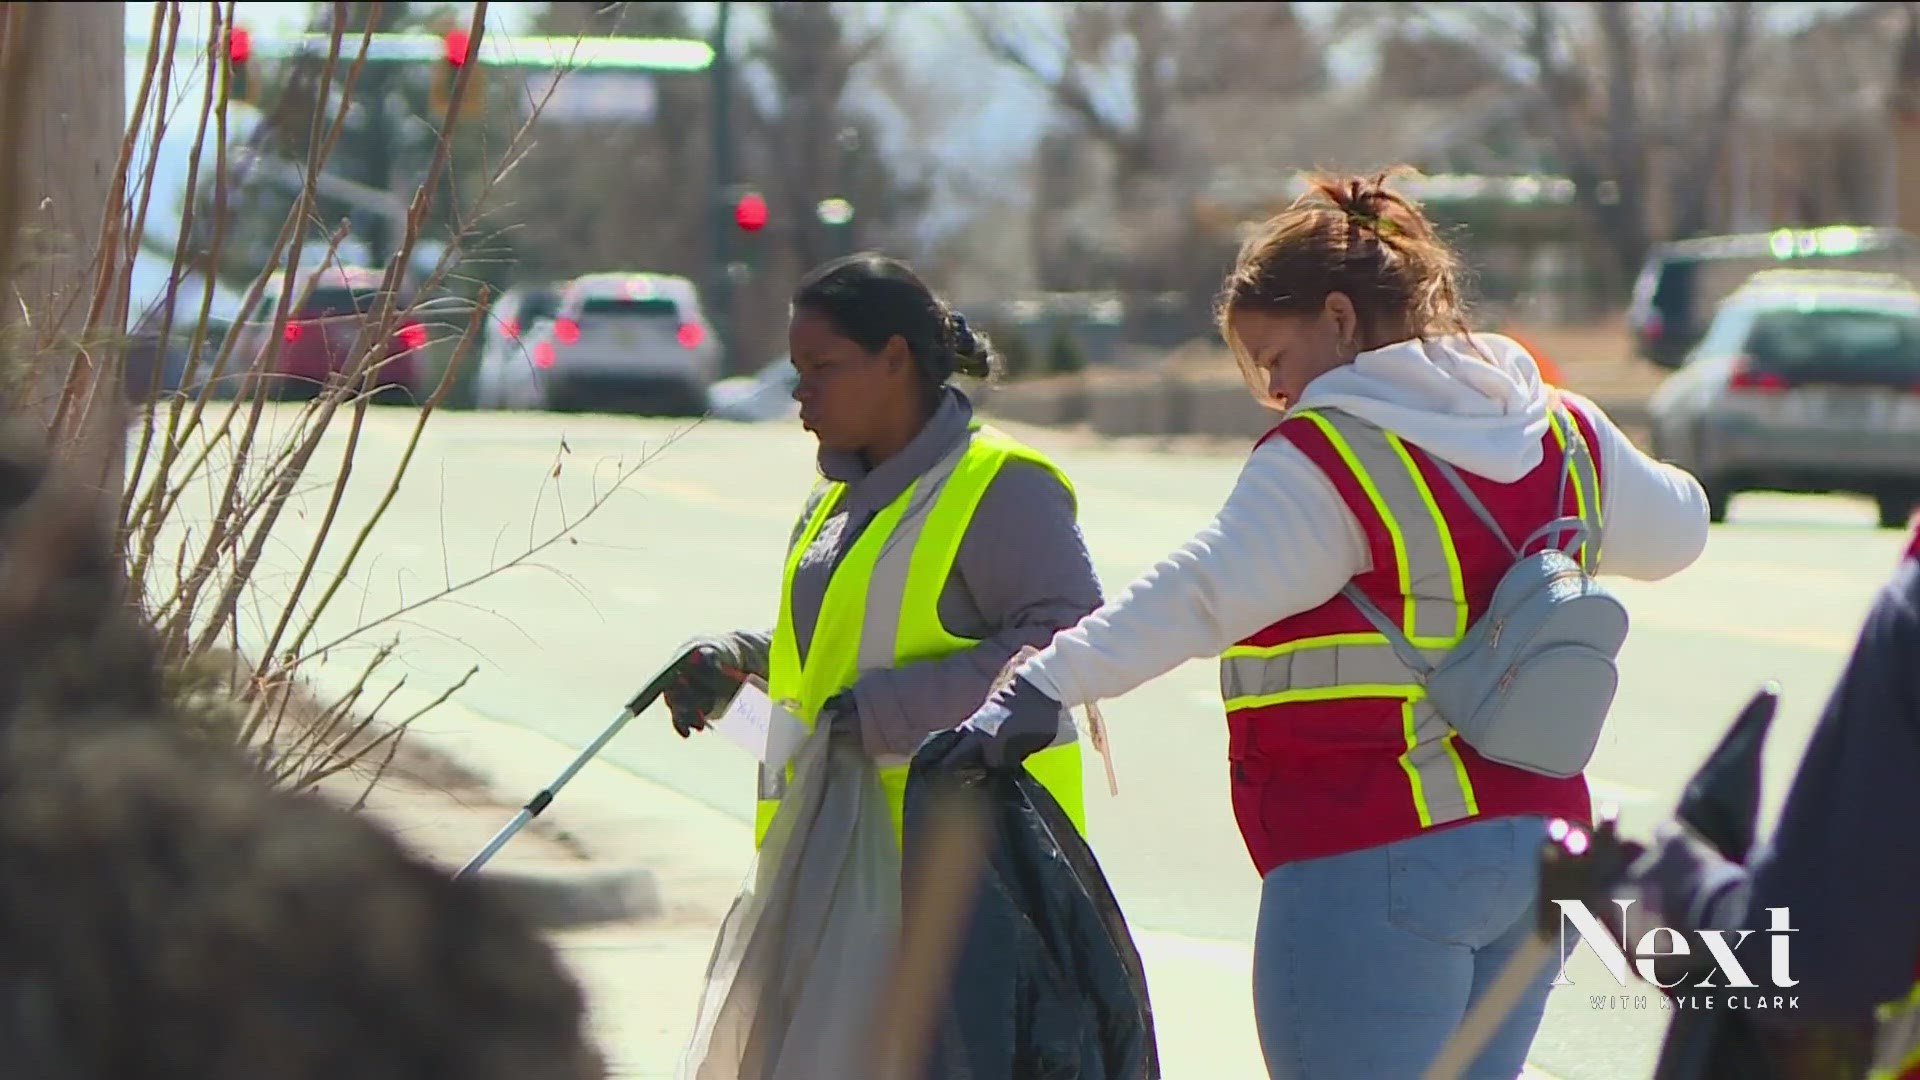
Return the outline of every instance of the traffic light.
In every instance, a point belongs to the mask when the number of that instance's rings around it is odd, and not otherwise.
[[[471,41],[467,31],[457,28],[447,32],[443,39],[445,60],[452,68],[457,69],[465,66],[471,56]]]
[[[234,26],[229,29],[227,40],[228,77],[227,93],[228,99],[252,102],[251,81],[248,76],[248,62],[252,54],[252,45],[250,33],[245,27]]]
[[[768,207],[764,198],[756,192],[749,191],[742,194],[737,200],[734,207],[734,222],[741,231],[748,233],[759,233],[768,223]]]
[[[469,32],[461,28],[452,28],[442,35],[442,65],[433,77],[431,103],[434,113],[445,115],[451,104],[453,86],[461,71],[476,59]],[[481,80],[484,67],[476,63],[462,104],[461,117],[466,120],[483,113],[484,85]]]

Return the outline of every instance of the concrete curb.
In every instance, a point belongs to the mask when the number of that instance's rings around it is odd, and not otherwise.
[[[628,864],[614,852],[588,844],[570,832],[552,829],[545,818],[534,818],[515,839],[539,835],[580,851],[590,865],[526,870],[488,863],[474,877],[515,907],[541,930],[563,930],[610,923],[656,920],[669,909],[659,874],[651,866]],[[522,789],[529,766],[544,767],[554,761],[568,762],[578,752],[531,731],[528,737],[539,740],[530,754],[524,745],[488,754],[489,739],[473,737],[499,724],[449,700],[408,729],[402,743],[405,752],[397,757],[396,781],[443,790],[451,802],[499,811],[497,828],[505,826],[528,798],[560,771],[557,763],[539,784]],[[323,671],[308,676],[309,690],[323,696],[337,689]],[[454,870],[479,849],[477,845],[448,870]],[[515,850],[511,842],[496,855],[496,860]]]
[[[556,872],[539,874],[480,871],[476,878],[516,907],[540,929],[557,930],[620,922],[658,919],[665,911],[658,877],[647,867],[630,867],[567,873]]]
[[[1173,371],[1103,371],[1098,378],[1086,375],[1045,378],[985,388],[976,395],[981,411],[997,419],[1048,427],[1081,427],[1098,436],[1113,439],[1144,437],[1197,437],[1251,441],[1267,431],[1278,417],[1253,401],[1240,381]],[[1648,420],[1647,398],[1641,395],[1596,392],[1588,395],[1623,429],[1640,439]]]

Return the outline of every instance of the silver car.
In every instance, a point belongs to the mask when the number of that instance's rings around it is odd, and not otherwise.
[[[1843,272],[1770,271],[1757,274],[1719,306],[1704,336],[1649,401],[1654,453],[1694,473],[1708,491],[1712,520],[1724,522],[1732,495],[1749,490],[1862,494],[1877,500],[1881,527],[1903,528],[1920,499],[1920,290],[1895,275]]]
[[[718,376],[721,350],[691,282],[684,277],[649,273],[600,273],[580,277],[564,286],[553,319],[529,344],[542,400],[548,409],[663,413],[671,415],[699,415],[706,410],[708,388]]]

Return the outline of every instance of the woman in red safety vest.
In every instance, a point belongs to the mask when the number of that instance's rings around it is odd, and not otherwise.
[[[1257,398],[1283,415],[1254,448],[1222,510],[1194,539],[1054,641],[968,721],[968,745],[992,767],[1020,760],[1053,738],[1060,710],[1118,696],[1195,658],[1220,656],[1233,809],[1262,885],[1252,987],[1260,1038],[1272,1077],[1418,1078],[1536,926],[1539,853],[1548,819],[1590,820],[1588,784],[1499,764],[1478,755],[1431,709],[1414,674],[1342,589],[1351,583],[1423,651],[1450,648],[1483,613],[1518,544],[1551,519],[1580,513],[1601,526],[1575,553],[1594,570],[1654,581],[1697,559],[1708,535],[1707,499],[1694,477],[1642,454],[1592,402],[1544,387],[1533,359],[1510,338],[1469,333],[1462,316],[1457,259],[1416,206],[1387,187],[1385,176],[1324,181],[1256,232],[1224,285],[1219,324]],[[1550,988],[1546,973],[1487,1045],[1469,1076],[1510,1078],[1520,1072]],[[1450,471],[1476,496],[1478,510],[1449,482]]]

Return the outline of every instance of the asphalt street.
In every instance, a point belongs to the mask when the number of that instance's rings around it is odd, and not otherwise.
[[[314,637],[334,674],[397,639],[387,678],[406,677],[398,703],[426,699],[479,665],[458,699],[472,710],[585,746],[691,634],[772,623],[784,543],[814,475],[811,439],[790,422],[756,425],[534,414],[470,413],[433,416],[402,487]],[[1781,682],[1785,698],[1768,757],[1768,817],[1775,813],[1813,720],[1851,645],[1858,621],[1899,551],[1900,536],[1876,528],[1867,502],[1750,494],[1738,501],[1699,565],[1663,583],[1615,582],[1634,616],[1618,703],[1591,772],[1598,798],[1618,804],[1628,832],[1641,832],[1671,808],[1684,782],[1741,704],[1767,679]],[[1089,776],[1091,829],[1098,853],[1133,923],[1194,938],[1198,947],[1250,947],[1259,886],[1230,814],[1215,663],[1202,659],[1102,707],[1111,728],[1119,795],[1110,799],[1096,765]],[[1076,436],[1020,430],[1065,465],[1080,491],[1083,527],[1109,595],[1203,526],[1236,477],[1236,459],[1103,446]],[[1564,1080],[1634,1080],[1647,1076],[1665,1017],[1648,985],[1619,986],[1583,946],[1554,995],[1533,1062]],[[644,715],[604,751],[610,760],[743,818],[751,816],[753,778],[745,756],[720,740],[679,740],[661,713]],[[264,558],[242,638],[257,647],[324,515],[346,425],[337,422]],[[323,564],[336,566],[406,448],[411,410],[371,410]],[[507,566],[586,510],[622,468],[637,468],[589,519],[527,561]],[[206,513],[207,495],[193,493],[177,528]],[[481,579],[437,600],[445,586]],[[283,431],[292,411],[269,415]]]

